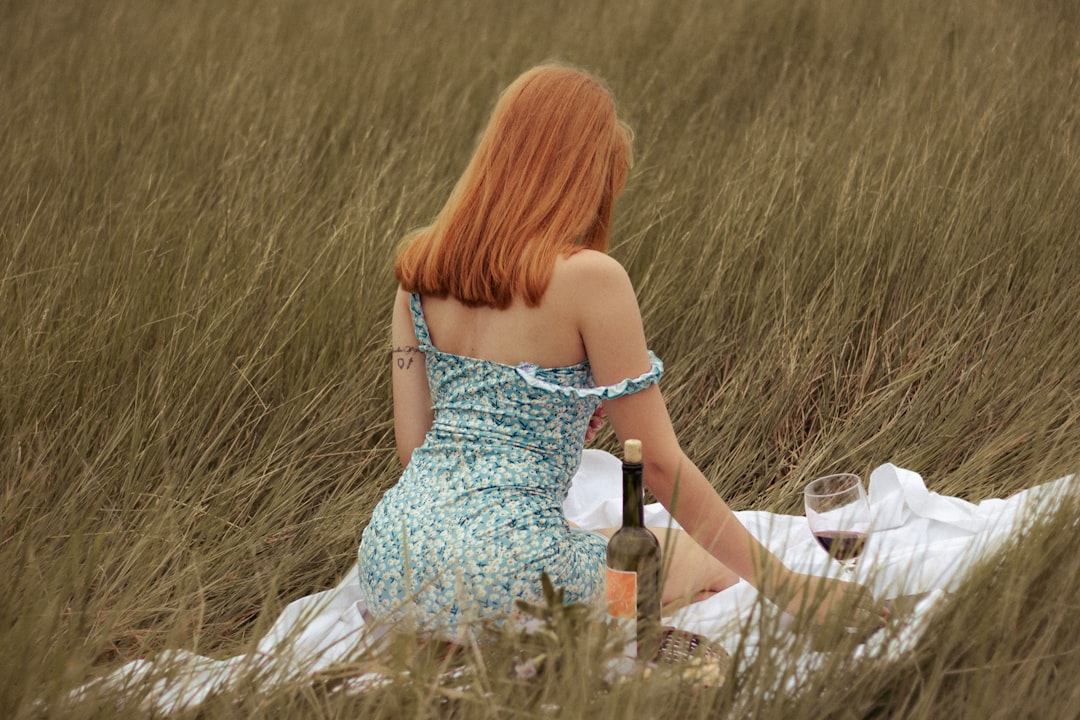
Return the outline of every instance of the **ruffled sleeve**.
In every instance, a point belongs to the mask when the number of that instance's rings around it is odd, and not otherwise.
[[[611,385],[574,387],[555,383],[539,378],[538,373],[543,371],[536,364],[523,363],[515,369],[528,385],[535,388],[574,397],[595,397],[601,399],[610,399],[638,392],[658,382],[664,371],[664,364],[652,351],[648,351],[651,366],[649,370],[638,377],[625,379]]]

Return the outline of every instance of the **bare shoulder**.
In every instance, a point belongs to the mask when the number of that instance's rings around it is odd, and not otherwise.
[[[571,289],[575,295],[606,295],[612,292],[632,290],[629,276],[621,264],[614,258],[602,252],[585,249],[559,261],[553,275],[553,282],[564,288]]]
[[[571,255],[563,258],[561,263],[563,271],[576,274],[602,275],[611,273],[625,275],[625,271],[621,264],[613,257],[603,252],[589,249],[583,249]]]
[[[626,270],[617,260],[601,252],[584,250],[558,262],[549,290],[553,308],[558,308],[565,318],[570,319],[581,338],[590,359],[598,352],[603,352],[601,346],[613,346],[610,334],[638,338],[644,343],[641,320],[634,287]],[[603,363],[594,366],[594,372],[603,372]],[[612,371],[612,375],[625,369],[620,367]]]

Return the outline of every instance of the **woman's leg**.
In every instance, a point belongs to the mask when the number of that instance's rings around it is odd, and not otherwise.
[[[663,612],[669,614],[693,602],[702,600],[737,583],[739,577],[709,553],[684,531],[659,527],[649,527],[659,541],[662,552],[662,571],[664,575],[664,585],[662,595]],[[596,531],[610,538],[618,528],[603,528]]]

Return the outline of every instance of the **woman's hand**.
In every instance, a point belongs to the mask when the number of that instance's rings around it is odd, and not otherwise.
[[[869,589],[863,585],[834,578],[801,575],[796,577],[796,591],[786,608],[789,613],[808,621],[817,629],[827,626],[842,628],[849,633],[866,636],[885,626],[889,612],[884,603],[875,598]]]
[[[602,405],[599,405],[593,414],[590,419],[585,435],[585,442],[591,441],[596,435],[599,430],[603,427],[606,414]]]

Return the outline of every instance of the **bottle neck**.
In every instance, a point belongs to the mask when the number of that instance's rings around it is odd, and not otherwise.
[[[641,463],[632,463],[624,462],[622,466],[623,470],[623,526],[634,527],[644,527],[643,498],[643,467]]]

